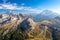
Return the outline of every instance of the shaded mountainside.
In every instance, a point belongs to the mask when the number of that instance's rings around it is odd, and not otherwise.
[[[60,30],[59,30],[60,19],[59,19],[60,17],[58,17],[58,19],[56,19],[57,17],[56,18],[54,18],[54,22],[53,19],[45,20],[40,22],[35,22],[31,16],[28,15],[25,15],[25,14],[23,15],[23,14],[19,14],[19,15],[11,14],[10,16],[9,14],[3,14],[0,16],[0,19],[1,21],[0,21],[0,40],[60,40]],[[59,20],[59,21],[58,21]],[[57,24],[58,23],[58,24]]]
[[[56,16],[58,17],[52,18],[54,19],[45,20],[39,23],[42,24],[43,24],[49,27],[49,31],[50,30],[52,34],[53,40],[60,40],[60,17]]]

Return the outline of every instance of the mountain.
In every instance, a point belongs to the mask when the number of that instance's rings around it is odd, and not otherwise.
[[[0,24],[4,24],[5,22],[10,20],[10,19],[9,15],[6,14],[2,14],[0,18]]]
[[[47,26],[48,26],[50,31],[51,31],[53,39],[54,40],[60,40],[60,17],[58,16],[56,17],[51,19],[45,20],[39,23]]]
[[[0,18],[1,19],[3,19],[0,24],[0,39],[3,40],[14,40],[15,39],[16,40],[17,37],[18,40],[22,39],[20,40],[26,40],[24,39],[29,40],[41,40],[39,39],[43,40],[44,39],[45,40],[45,38],[48,39],[48,40],[52,40],[52,37],[51,32],[50,31],[46,29],[41,26],[40,25],[39,23],[34,21],[31,17],[27,15],[25,17],[25,13],[24,15],[22,14],[17,15],[13,14],[13,15],[6,14],[2,14],[0,15],[5,15]],[[46,35],[46,33],[43,31],[46,30],[47,34],[48,34],[51,36],[47,37],[48,35]],[[2,25],[2,23],[3,23],[3,24]],[[16,37],[16,35],[17,35],[17,36]],[[50,32],[50,33],[49,33],[49,32]],[[45,36],[46,36],[46,37],[45,37]]]
[[[56,16],[60,16],[58,14],[49,10],[44,10],[39,14],[37,14],[37,15],[33,17],[35,21],[41,21],[45,20],[56,17]]]
[[[6,12],[6,13],[0,15],[0,40],[60,40],[60,17],[54,14],[54,16],[53,13],[51,11],[45,10],[44,12],[41,12],[41,14],[39,14],[39,17],[36,16],[36,18],[39,18],[40,17],[40,21],[39,22],[37,22],[34,19],[32,15],[27,15],[27,14],[14,14],[13,12],[10,13],[10,12]],[[44,19],[44,18],[47,18],[47,19]],[[53,15],[52,17],[51,15]],[[42,20],[43,18],[44,20]],[[47,12],[45,13],[45,12]],[[49,13],[49,14],[48,13]],[[44,16],[43,16],[44,15]],[[41,17],[42,16],[42,17]],[[37,19],[36,20],[37,20]],[[41,20],[42,20],[42,21]]]

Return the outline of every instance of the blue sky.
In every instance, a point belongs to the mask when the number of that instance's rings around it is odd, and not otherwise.
[[[0,10],[2,12],[7,10],[4,9],[9,9],[10,10],[14,10],[14,11],[20,13],[18,12],[25,13],[40,13],[41,11],[46,9],[51,10],[55,12],[60,13],[60,0],[0,0],[0,9],[3,9],[5,10]],[[18,11],[16,11],[16,10],[17,10]]]

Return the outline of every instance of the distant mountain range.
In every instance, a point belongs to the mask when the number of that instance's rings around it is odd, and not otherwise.
[[[51,11],[49,10],[45,10],[41,12],[41,13],[34,16],[33,17],[35,21],[40,21],[45,20],[56,17],[57,16],[59,16],[59,14]]]

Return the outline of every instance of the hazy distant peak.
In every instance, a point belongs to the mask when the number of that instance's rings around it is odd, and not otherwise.
[[[48,12],[46,11],[51,12],[53,11],[50,10],[47,9],[43,10],[43,12]]]

